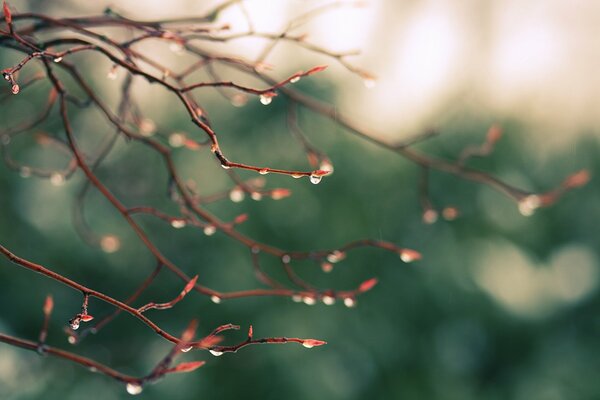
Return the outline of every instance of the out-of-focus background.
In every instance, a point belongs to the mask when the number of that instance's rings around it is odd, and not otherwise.
[[[210,210],[226,219],[246,211],[251,217],[240,230],[255,238],[291,250],[331,248],[360,237],[382,238],[423,252],[423,261],[406,265],[387,252],[358,250],[325,275],[317,265],[302,264],[301,275],[323,287],[350,288],[375,275],[381,283],[351,310],[341,304],[308,306],[279,298],[253,298],[213,303],[193,293],[172,310],[152,312],[151,317],[170,331],[180,331],[191,318],[199,318],[202,333],[224,323],[253,324],[255,335],[313,337],[327,340],[329,345],[309,350],[297,345],[252,347],[216,358],[206,353],[190,352],[180,359],[207,359],[207,365],[195,373],[170,376],[144,390],[140,398],[378,399],[597,399],[600,343],[600,229],[600,189],[594,177],[600,174],[599,152],[600,62],[600,3],[588,1],[368,1],[364,7],[337,7],[304,26],[310,40],[336,53],[361,48],[362,54],[349,60],[377,76],[375,87],[338,66],[335,61],[281,44],[268,60],[276,77],[284,78],[291,72],[326,63],[330,69],[295,85],[305,92],[337,104],[340,111],[387,139],[403,139],[430,127],[442,133],[419,147],[440,157],[456,157],[466,145],[481,143],[490,124],[501,124],[505,134],[492,155],[472,164],[527,190],[549,190],[574,171],[586,167],[593,175],[589,185],[566,195],[558,204],[524,218],[514,203],[491,189],[433,172],[430,184],[434,206],[456,205],[461,213],[457,221],[422,224],[417,188],[419,171],[412,164],[352,136],[335,124],[305,112],[299,121],[310,138],[331,157],[336,172],[318,185],[268,174],[266,186],[290,188],[294,194],[289,199],[216,203]],[[84,181],[80,172],[61,186],[33,177],[25,178],[0,165],[0,241],[12,251],[117,298],[125,299],[153,267],[153,259],[111,207],[94,192],[89,197],[86,218],[96,232],[119,237],[120,249],[112,254],[87,246],[76,234],[71,223],[72,202]],[[100,360],[126,373],[144,375],[171,347],[132,318],[124,316],[75,347],[69,345],[61,328],[79,308],[79,294],[3,260],[0,264],[0,331],[35,340],[42,321],[41,309],[45,295],[52,292],[56,303],[48,342]],[[290,136],[285,121],[285,104],[277,98],[266,108],[256,98],[236,109],[216,94],[206,90],[201,100],[221,137],[222,146],[232,159],[285,168],[307,168],[301,151]],[[116,399],[129,397],[122,385],[67,362],[0,344],[0,399]],[[257,287],[247,251],[222,235],[207,237],[192,228],[176,230],[154,218],[140,218],[161,250],[191,275],[198,273],[203,284],[225,291]],[[151,203],[168,208],[165,174],[159,156],[122,142],[98,173],[128,205]],[[13,9],[69,16],[100,13],[108,6],[132,18],[148,19],[192,15],[210,9],[210,1],[50,1],[11,1]],[[155,87],[139,81],[136,97],[161,134],[192,129],[179,106]],[[324,2],[247,0],[243,4],[257,31],[280,32],[290,19]],[[207,193],[226,189],[229,182],[208,151],[175,150],[177,165]],[[48,167],[66,161],[31,140],[7,146],[18,160]],[[40,100],[28,93],[5,101],[0,110],[2,129],[35,111]],[[80,55],[101,94],[114,100],[121,74],[114,83],[105,78],[111,65],[98,56]],[[141,301],[166,301],[182,288],[179,281],[163,271]],[[82,112],[73,118],[79,137],[104,136],[109,129],[95,113]],[[252,56],[263,49],[265,42],[254,39],[231,42],[218,51]],[[218,23],[230,23],[234,31],[248,29],[242,8],[233,7],[219,15]],[[174,65],[182,62],[168,47],[145,48]],[[4,48],[0,53],[0,69],[13,65],[19,57]],[[100,317],[111,309],[93,299],[90,312]],[[45,125],[47,132],[60,135],[60,124]],[[244,332],[228,335],[232,342],[243,340]],[[274,271],[276,261],[264,259]]]

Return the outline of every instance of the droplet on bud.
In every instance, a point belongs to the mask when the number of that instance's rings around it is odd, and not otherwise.
[[[306,348],[310,348],[309,349],[314,347],[314,345],[307,341],[305,341],[301,344]]]
[[[54,61],[52,62],[59,63],[63,60],[63,57],[57,57],[52,60]]]
[[[231,168],[229,165],[225,164],[221,164],[221,166],[223,169],[227,169],[226,170]]]
[[[258,171],[260,175],[265,175],[269,173],[268,169],[261,169]]]
[[[344,297],[344,305],[349,308],[352,308],[356,306],[356,301],[354,298],[350,297],[346,297],[345,299]]]
[[[539,196],[535,195],[529,195],[524,198],[518,203],[518,207],[520,212],[523,216],[531,216],[535,211],[535,210],[541,206],[541,200]]]
[[[180,229],[186,226],[186,221],[181,219],[173,219],[171,222],[171,226],[176,229]]]
[[[316,304],[316,299],[314,297],[310,296],[304,296],[302,299],[303,302],[307,305],[312,305]]]
[[[103,251],[107,253],[113,253],[119,250],[120,246],[120,242],[119,238],[113,235],[106,235],[101,238],[100,242],[100,246]]]
[[[70,328],[73,330],[77,330],[80,326],[80,320],[79,318],[75,318],[70,321],[69,322]]]
[[[15,85],[12,85],[11,91],[13,95],[15,95],[19,93],[20,92],[20,88],[18,84],[13,84]]]
[[[331,253],[327,255],[327,261],[329,261],[331,263],[336,263],[342,260],[346,257],[346,254],[344,252],[337,250],[336,250]]]
[[[186,139],[186,137],[185,133],[177,132],[170,134],[168,141],[169,141],[169,145],[174,148],[182,147],[185,143]]]
[[[322,176],[321,175],[311,174],[310,177],[310,182],[313,184],[319,184],[321,182],[322,178]]]
[[[219,351],[213,350],[209,350],[209,351],[212,355],[217,357],[222,355],[224,353]]]
[[[221,298],[218,296],[215,295],[211,296],[211,301],[216,304],[220,304],[221,302]]]
[[[63,174],[59,173],[52,173],[50,177],[50,181],[53,186],[60,186],[64,184],[65,182],[65,178]]]
[[[193,346],[188,346],[190,347],[185,347],[181,348],[181,350],[180,351],[184,353],[186,353],[192,350]]]
[[[418,252],[414,250],[410,249],[403,249],[399,251],[399,256],[401,260],[407,263],[409,263],[413,261],[418,260],[421,258],[421,254]]]
[[[336,299],[335,298],[335,297],[326,295],[322,299],[323,303],[326,305],[331,305],[335,304]]]
[[[251,193],[251,198],[256,201],[260,201],[262,198],[262,194],[256,191]]]
[[[207,236],[212,236],[216,231],[216,227],[213,225],[208,225],[203,229],[203,233]]]
[[[294,83],[298,82],[301,78],[300,76],[296,76],[290,79],[290,83]]]
[[[302,302],[302,296],[296,294],[291,297],[292,301],[298,303]]]
[[[326,273],[328,273],[332,271],[333,269],[333,264],[328,262],[323,262],[321,265],[322,271]]]
[[[127,393],[131,394],[132,395],[136,395],[140,394],[143,390],[143,388],[140,384],[136,383],[130,383],[132,382],[128,383],[127,382],[126,389]]]
[[[291,260],[291,258],[288,254],[284,254],[281,259],[284,264],[289,264]]]
[[[238,203],[244,200],[245,196],[245,194],[243,190],[239,188],[235,188],[230,191],[229,196],[231,201],[237,203]]]
[[[269,94],[261,94],[260,96],[260,100],[261,104],[266,105],[264,106],[271,104],[273,95]]]
[[[438,213],[436,210],[432,209],[428,209],[423,212],[422,218],[424,223],[428,224],[432,224],[436,222],[438,218]]]

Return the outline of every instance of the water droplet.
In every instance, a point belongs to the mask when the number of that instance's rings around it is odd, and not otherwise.
[[[284,254],[286,255],[283,255],[281,259],[284,264],[289,264],[291,260],[291,258],[288,254]]]
[[[313,184],[319,184],[321,182],[322,178],[322,176],[314,174],[311,174],[310,177],[310,182]]]
[[[70,327],[71,329],[76,330],[80,327],[80,322],[79,318],[75,318],[68,323],[70,323]]]
[[[208,225],[203,229],[203,233],[207,236],[212,236],[216,231],[216,227],[213,225]]]
[[[170,135],[168,141],[169,139],[169,145],[174,148],[182,147],[185,143],[186,137],[186,133],[176,132]]]
[[[315,346],[311,343],[307,341],[304,341],[302,344],[304,347],[309,349],[314,347]]]
[[[19,93],[20,92],[20,88],[18,84],[13,84],[15,85],[12,85],[11,91],[13,95],[15,95]]]
[[[26,178],[31,176],[32,170],[31,172],[31,168],[25,166],[20,168],[20,175],[22,178]]]
[[[127,393],[131,394],[132,395],[136,395],[140,394],[143,390],[143,387],[140,385],[141,384],[129,382],[131,383],[127,383],[126,388]]]
[[[211,296],[211,301],[216,304],[220,304],[221,302],[221,298],[218,296],[215,295]]]
[[[91,366],[90,368],[89,366],[89,371],[93,373],[98,372],[97,368],[93,366]]]
[[[230,191],[229,196],[231,201],[237,203],[238,203],[244,200],[245,196],[245,194],[243,190],[239,188],[234,188],[234,189]]]
[[[7,73],[4,73],[3,76],[6,81],[10,81],[11,77],[11,75]]]
[[[260,248],[257,246],[252,246],[251,251],[254,254],[258,254],[260,252]]]
[[[304,296],[302,299],[303,302],[307,305],[312,305],[316,304],[316,299],[314,297],[310,296]]]
[[[325,262],[321,264],[322,271],[326,273],[328,273],[332,271],[333,269],[333,264],[332,264],[328,262]]]
[[[212,355],[217,357],[222,355],[224,353],[216,350],[209,350],[209,351]]]
[[[260,201],[262,198],[262,194],[258,192],[252,192],[251,194],[251,198],[256,201]]]
[[[186,221],[181,219],[173,219],[171,222],[171,226],[176,229],[180,229],[185,227],[186,225]]]
[[[76,344],[77,342],[77,338],[73,335],[69,335],[67,338],[68,343],[72,345]]]
[[[270,172],[266,169],[261,169],[258,171],[260,175],[265,175],[269,173]]]
[[[103,251],[107,253],[113,253],[119,250],[120,246],[120,241],[118,237],[113,235],[106,235],[101,238],[100,242],[100,246]]]
[[[221,164],[221,166],[223,169],[227,169],[226,170],[231,168],[229,165],[225,164]]]
[[[324,296],[322,299],[323,303],[326,305],[331,305],[335,304],[336,300],[335,297],[331,296]]]
[[[404,249],[399,252],[399,256],[401,260],[407,263],[420,259],[421,257],[420,253],[417,252],[413,250],[408,249]]]
[[[523,216],[531,216],[535,211],[535,210],[541,206],[541,200],[539,196],[535,195],[529,195],[524,198],[518,203],[518,207],[520,212]]]
[[[54,58],[53,62],[58,63],[60,63],[63,59],[63,57],[57,57],[55,58]]]
[[[329,261],[331,263],[336,263],[344,259],[346,255],[345,254],[344,252],[337,250],[336,250],[331,253],[327,255],[327,261]]]
[[[296,76],[290,79],[290,83],[294,83],[298,82],[301,78],[300,76]]]
[[[305,175],[299,174],[294,174],[290,175],[295,179],[298,179],[303,177]]]
[[[50,177],[50,181],[53,186],[60,186],[64,184],[65,182],[65,178],[63,174],[59,173],[52,173]]]
[[[371,89],[375,87],[376,86],[376,82],[375,79],[369,78],[365,79],[364,79],[363,83],[367,89]]]
[[[436,222],[438,218],[438,213],[436,210],[432,209],[427,209],[427,210],[423,212],[422,218],[424,223],[428,224],[432,224]]]
[[[344,297],[344,305],[349,308],[352,308],[356,306],[356,301],[354,298],[350,297],[346,297],[345,299]]]
[[[236,94],[231,98],[231,102],[233,106],[237,107],[241,107],[247,104],[248,99],[246,95],[242,94]]]
[[[261,104],[266,105],[264,106],[271,104],[272,100],[272,95],[265,94],[261,94],[260,96],[260,100]]]
[[[155,133],[156,129],[156,125],[154,121],[152,119],[148,118],[144,118],[140,121],[139,126],[139,128],[141,135],[145,137],[149,137],[153,135]]]
[[[188,346],[190,347],[185,347],[181,348],[181,352],[186,353],[192,350],[193,346]]]
[[[302,302],[302,296],[296,294],[291,297],[292,301],[298,303]]]

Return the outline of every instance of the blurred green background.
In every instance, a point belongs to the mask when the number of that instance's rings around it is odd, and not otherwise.
[[[499,112],[462,92],[449,95],[450,107],[413,123],[439,127],[441,135],[417,147],[439,157],[455,158],[467,145],[481,143],[490,124],[499,123],[505,132],[492,156],[471,163],[524,189],[547,191],[572,172],[587,167],[593,179],[586,187],[569,193],[555,205],[523,218],[515,203],[486,187],[434,172],[430,182],[434,206],[454,205],[461,211],[458,220],[424,225],[418,200],[418,169],[407,161],[349,135],[333,122],[303,111],[299,122],[313,142],[331,158],[336,172],[317,185],[283,176],[267,175],[266,186],[290,188],[294,195],[281,201],[244,199],[240,204],[225,200],[208,207],[224,220],[246,212],[250,218],[239,230],[258,240],[291,250],[334,248],[357,238],[383,239],[421,251],[424,260],[406,265],[391,253],[369,249],[355,250],[328,275],[313,263],[295,263],[298,274],[320,287],[350,288],[375,275],[381,283],[359,299],[357,307],[295,304],[289,299],[267,297],[230,300],[217,305],[194,293],[171,310],[147,312],[150,317],[170,332],[180,332],[192,318],[199,318],[201,334],[227,322],[242,325],[242,331],[227,334],[227,343],[241,342],[250,323],[256,337],[285,336],[319,338],[330,344],[309,350],[295,344],[251,347],[217,358],[203,352],[187,352],[179,360],[208,360],[206,366],[191,374],[173,375],[145,388],[139,399],[242,398],[285,399],[599,399],[600,308],[600,233],[600,189],[594,178],[600,174],[598,133],[593,124],[573,126],[559,146],[545,146],[552,139],[531,133],[539,129],[526,116]],[[80,171],[60,187],[35,177],[23,178],[2,164],[0,168],[0,241],[11,251],[118,299],[125,299],[154,267],[153,258],[109,204],[93,191],[88,196],[86,219],[96,233],[118,235],[123,246],[111,255],[84,243],[75,232],[70,219],[74,199],[84,180]],[[74,351],[134,375],[145,375],[172,347],[134,319],[124,315],[75,347],[68,344],[62,327],[80,309],[80,294],[4,260],[0,261],[0,332],[36,340],[42,321],[42,305],[46,294],[53,294],[56,303],[49,334],[49,344]],[[237,109],[213,92],[202,97],[225,152],[232,160],[275,167],[307,169],[304,156],[286,127],[286,99],[278,97],[266,108],[256,99]],[[0,344],[0,399],[129,399],[122,384],[67,362]],[[190,275],[199,274],[201,284],[225,291],[258,287],[246,248],[218,233],[208,238],[195,228],[174,229],[158,219],[137,216],[160,250]],[[176,213],[166,193],[167,179],[160,157],[140,145],[120,141],[97,174],[126,205],[151,205]],[[185,177],[194,180],[204,195],[227,189],[232,185],[207,149],[196,151],[173,149],[177,165]],[[171,132],[193,130],[177,103],[146,83],[139,82],[139,99],[157,124],[157,137],[166,139]],[[347,102],[348,89],[361,98],[365,89],[348,73],[342,85],[333,75],[300,80],[298,89],[333,102]],[[43,147],[26,135],[6,147],[16,160],[48,168],[61,168],[67,161],[63,155]],[[43,102],[47,87],[43,85],[3,103],[0,113],[3,129],[32,114]],[[72,115],[79,140],[88,147],[112,132],[97,113],[87,111]],[[137,303],[168,301],[181,290],[181,282],[165,270]],[[91,67],[88,74],[99,92],[110,98],[118,84],[106,82],[109,64],[97,56],[81,55],[76,60]],[[374,127],[390,136],[409,136],[409,129],[390,120]],[[92,298],[89,311],[98,318],[113,310]],[[2,69],[20,59],[13,53],[1,50]],[[265,269],[279,277],[278,261],[264,256]],[[63,137],[56,119],[42,126],[44,131]],[[43,10],[40,2],[20,2],[18,10]],[[51,4],[49,11],[61,16],[60,9],[80,3]],[[303,58],[292,71],[316,65]],[[386,76],[380,76],[380,85],[386,86]],[[241,172],[248,179],[257,175]],[[83,12],[84,6],[68,12]]]

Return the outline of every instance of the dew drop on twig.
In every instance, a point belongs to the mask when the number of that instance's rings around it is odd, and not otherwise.
[[[264,94],[260,95],[260,100],[261,104],[266,105],[264,106],[271,104],[272,100],[272,96],[270,95],[269,95]]]
[[[176,229],[180,229],[185,227],[186,225],[186,221],[181,219],[173,219],[171,222],[171,226]]]
[[[143,391],[143,387],[139,384],[130,382],[131,383],[127,383],[126,388],[127,393],[132,394],[130,395],[135,395],[139,394]]]
[[[217,357],[222,355],[224,353],[216,350],[209,350],[209,351],[212,355]]]
[[[322,178],[322,176],[314,174],[311,174],[310,177],[310,182],[313,184],[319,184],[321,182]]]

